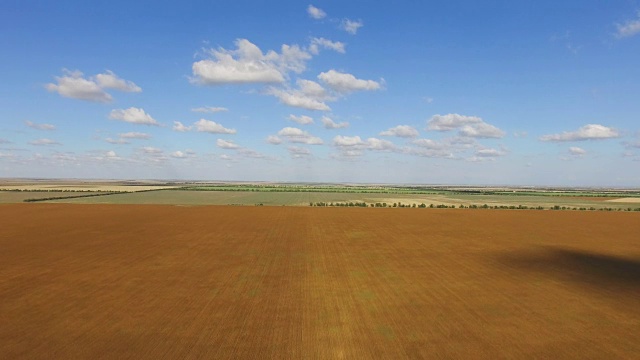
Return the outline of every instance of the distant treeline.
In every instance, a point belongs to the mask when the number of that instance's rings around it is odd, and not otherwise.
[[[458,205],[450,205],[440,204],[436,205],[432,204],[426,205],[425,203],[417,204],[404,204],[399,202],[391,204],[383,203],[347,202],[310,202],[308,206],[323,207],[354,207],[399,208],[441,208],[477,209],[493,209],[516,210],[561,210],[584,211],[633,211],[640,212],[640,208],[620,208],[570,207],[557,205],[547,208],[541,206],[511,205],[489,205],[485,204],[481,205],[473,205],[466,206],[462,204]]]
[[[73,189],[66,189],[62,190],[58,189],[0,189],[0,191],[7,192],[113,192],[108,190],[92,189],[83,190]]]
[[[146,189],[148,190],[130,191],[116,191],[106,192],[104,191],[99,193],[78,195],[62,196],[51,197],[45,198],[31,198],[23,200],[23,202],[37,202],[53,200],[57,200],[79,198],[91,197],[112,195],[123,194],[138,193],[142,192],[161,191],[165,189]]]
[[[493,190],[471,190],[423,188],[419,187],[391,187],[387,188],[383,187],[320,187],[288,186],[262,186],[250,185],[224,186],[191,186],[169,189],[173,190],[202,191],[235,191],[258,192],[297,192],[320,193],[365,193],[388,194],[432,195],[464,195],[507,196],[525,196],[580,197],[640,197],[640,193],[636,192],[596,192],[592,193],[586,192],[564,192],[542,191],[515,191]]]
[[[106,192],[101,192],[103,193],[93,194],[76,195],[66,196],[60,196],[44,198],[34,198],[24,199],[23,202],[37,202],[53,200],[69,199],[90,197],[103,196],[112,195],[126,193],[128,192],[112,192],[108,193]]]

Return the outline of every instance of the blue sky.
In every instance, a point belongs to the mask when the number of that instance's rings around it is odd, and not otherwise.
[[[167,1],[55,1],[9,1],[0,3],[0,71],[0,177],[42,177],[235,180],[505,185],[612,186],[640,187],[640,1],[543,1],[533,2],[499,1],[400,1],[374,5],[364,1],[281,1],[189,2]]]

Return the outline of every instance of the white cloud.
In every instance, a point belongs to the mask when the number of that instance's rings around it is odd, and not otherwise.
[[[289,146],[288,149],[289,152],[292,157],[296,158],[309,156],[311,155],[311,151],[309,149],[301,147],[293,146]]]
[[[333,141],[333,145],[339,147],[355,147],[364,146],[365,142],[359,137],[361,136],[345,136],[339,135],[334,137]]]
[[[25,121],[26,126],[39,130],[55,130],[55,126],[51,124],[37,124],[30,121]]]
[[[96,75],[96,81],[99,86],[104,89],[114,89],[125,92],[140,92],[143,90],[141,88],[131,81],[125,80],[120,78],[110,70],[107,70],[106,73]]]
[[[110,151],[105,152],[105,156],[108,158],[117,158],[117,155],[115,151],[110,150]]]
[[[148,154],[161,154],[163,151],[161,149],[153,147],[142,147],[141,149],[143,153]]]
[[[577,156],[581,156],[586,154],[586,150],[582,149],[584,148],[576,147],[570,147],[569,149],[569,153],[572,155]]]
[[[494,126],[483,121],[482,118],[474,116],[468,116],[457,114],[440,115],[438,114],[431,117],[427,122],[427,130],[444,131],[449,131],[459,129],[459,136],[478,138],[501,138],[505,136],[505,132]]]
[[[278,135],[286,139],[290,142],[295,143],[302,143],[312,145],[322,145],[323,143],[322,139],[319,138],[312,135],[307,132],[297,128],[289,127],[285,127],[278,132]]]
[[[118,139],[106,138],[105,141],[111,144],[115,144],[120,145],[125,144],[129,144],[130,142],[125,139],[119,138]]]
[[[55,77],[57,84],[51,83],[45,85],[46,89],[52,92],[56,92],[62,96],[82,100],[98,102],[111,102],[112,96],[103,89],[113,89],[128,92],[142,92],[141,88],[132,82],[120,78],[111,71],[107,70],[105,73],[96,75],[95,77],[85,78],[83,73],[77,70],[71,71],[63,68],[63,76],[59,77]]]
[[[207,106],[203,107],[193,108],[191,110],[192,112],[207,113],[227,112],[228,110],[227,108],[223,107],[216,107]]]
[[[0,138],[0,144],[10,144],[11,142],[11,141],[4,139]]]
[[[246,148],[239,148],[237,153],[245,157],[259,159],[272,159],[270,160],[274,159],[264,154],[258,152],[254,150]]]
[[[577,141],[592,140],[616,138],[620,136],[619,132],[612,128],[597,124],[588,124],[575,131],[565,132],[558,134],[551,134],[540,137],[541,141],[559,142],[566,141]]]
[[[380,83],[372,80],[357,79],[354,75],[346,73],[342,73],[332,69],[327,72],[323,72],[318,75],[318,79],[319,79],[337,92],[342,93],[348,93],[356,91],[367,91],[378,90],[382,87]]]
[[[154,119],[141,108],[131,107],[127,109],[116,109],[111,111],[109,115],[109,119],[124,121],[130,123],[159,126],[159,125],[155,119]]]
[[[489,157],[487,158],[497,157],[505,155],[505,153],[506,152],[491,148],[482,148],[484,149],[479,149],[475,152],[475,156],[480,157]]]
[[[361,139],[360,136],[343,136],[339,135],[334,137],[333,141],[333,145],[337,147],[348,148],[364,149],[373,150],[393,150],[397,147],[391,142],[387,140],[374,138],[368,138],[366,141]]]
[[[616,24],[617,31],[615,35],[619,38],[630,37],[636,35],[640,33],[640,12],[638,12],[636,19],[630,20],[622,24]]]
[[[461,128],[459,132],[460,136],[464,136],[478,138],[501,138],[505,136],[505,132],[501,130],[494,126],[484,122],[474,124],[466,125]]]
[[[307,12],[309,16],[315,19],[321,19],[325,18],[327,14],[322,10],[310,4],[307,8]]]
[[[53,140],[45,138],[41,138],[43,139],[39,139],[29,142],[29,144],[39,146],[61,145],[62,145],[60,142]]]
[[[282,89],[271,87],[267,90],[267,94],[275,96],[284,104],[293,107],[303,108],[308,110],[329,111],[330,107],[323,101],[329,101],[334,100],[321,85],[313,81],[302,79],[297,80],[298,89]]]
[[[134,132],[126,132],[128,133],[123,133],[119,134],[119,137],[123,139],[141,139],[146,140],[151,138],[151,135],[147,134],[148,133]]]
[[[173,130],[176,131],[181,132],[185,132],[191,130],[192,127],[190,126],[186,126],[179,121],[174,121],[174,123]]]
[[[171,152],[171,156],[175,158],[182,159],[187,158],[189,154],[187,152],[179,151],[179,150],[172,153]]]
[[[448,131],[456,129],[466,125],[481,123],[484,121],[481,118],[473,116],[466,116],[457,114],[453,114],[441,115],[437,114],[427,121],[427,130],[444,131]]]
[[[319,52],[320,48],[332,50],[343,54],[346,52],[345,48],[346,44],[342,42],[336,41],[335,42],[324,38],[315,38],[315,37],[311,39],[311,43],[309,47],[309,51],[316,56]]]
[[[402,149],[403,152],[409,154],[423,157],[438,158],[456,158],[456,154],[460,154],[466,152],[471,149],[476,148],[480,146],[475,139],[463,137],[451,137],[438,141],[430,139],[417,139],[412,141],[413,144],[419,147],[417,148],[413,148],[411,147]]]
[[[219,134],[235,134],[238,132],[234,129],[226,128],[220,124],[209,120],[201,119],[194,124],[195,129],[199,132],[203,132]]]
[[[380,133],[379,135],[384,136],[393,136],[407,138],[411,138],[419,136],[418,130],[413,127],[406,125],[399,125],[389,129]]]
[[[314,122],[313,118],[310,117],[305,115],[297,116],[290,114],[288,118],[290,120],[302,125],[313,124]]]
[[[219,147],[225,149],[237,149],[240,147],[232,141],[230,139],[229,141],[221,139],[217,139],[216,144]]]
[[[106,92],[93,80],[83,78],[83,73],[79,71],[71,71],[64,69],[63,71],[65,75],[60,77],[55,77],[57,84],[50,83],[45,85],[46,89],[51,92],[56,92],[62,96],[82,100],[98,102],[109,102],[112,100],[112,96]]]
[[[274,145],[278,145],[282,143],[282,138],[281,140],[278,136],[272,135],[271,135],[267,137],[266,141],[270,144]]]
[[[325,129],[337,129],[346,128],[350,125],[349,124],[348,122],[343,122],[337,123],[335,122],[330,118],[326,116],[323,116],[321,120],[322,123]]]
[[[383,139],[372,138],[368,138],[366,142],[367,146],[367,149],[371,150],[388,151],[396,150],[396,146],[391,142],[387,140]]]
[[[352,35],[355,35],[359,29],[360,28],[364,25],[362,21],[360,20],[355,20],[345,19],[340,23],[340,28],[345,31]]]
[[[229,161],[233,160],[233,156],[232,158],[231,156],[226,154],[223,154],[218,157],[223,160]]]
[[[328,111],[332,109],[325,103],[299,93],[279,89],[271,88],[268,93],[277,97],[280,101],[282,103],[288,106],[306,109],[309,110],[324,111]]]
[[[306,67],[306,61],[311,59],[311,55],[296,45],[282,45],[280,54],[272,50],[263,55],[259,47],[245,39],[239,39],[235,42],[237,50],[228,50],[221,48],[216,50],[212,49],[208,51],[212,58],[194,62],[192,66],[193,77],[191,81],[198,84],[209,85],[255,83],[280,83],[284,82],[289,72],[301,73]]]

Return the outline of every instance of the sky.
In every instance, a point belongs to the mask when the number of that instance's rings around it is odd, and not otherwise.
[[[627,1],[581,0],[523,2],[519,1],[314,1],[68,1],[3,0],[0,5],[0,177],[208,180],[433,184],[640,187],[640,0]]]

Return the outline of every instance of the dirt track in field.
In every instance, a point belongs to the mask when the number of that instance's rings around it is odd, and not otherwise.
[[[0,204],[0,353],[2,358],[219,359],[252,358],[256,359],[511,358],[631,359],[640,353],[640,213],[526,211],[381,209],[291,207],[189,207],[145,205]]]

